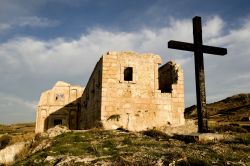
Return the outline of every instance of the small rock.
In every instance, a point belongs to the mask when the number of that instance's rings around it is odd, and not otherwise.
[[[64,155],[60,155],[58,156],[47,156],[45,160],[43,161],[45,162],[49,162],[51,164],[55,164],[56,163],[64,157]]]
[[[81,163],[88,164],[93,161],[97,159],[96,157],[92,156],[68,156],[62,155],[60,156],[49,156],[43,161],[46,161],[52,164],[58,163],[55,165],[57,166],[74,165],[76,163]]]
[[[32,153],[36,153],[36,152],[47,148],[51,146],[51,141],[47,139],[45,140],[44,140],[37,146],[33,149]]]
[[[49,138],[52,138],[64,133],[70,132],[72,130],[69,130],[66,126],[58,125],[53,128],[48,129],[46,133],[47,133]]]

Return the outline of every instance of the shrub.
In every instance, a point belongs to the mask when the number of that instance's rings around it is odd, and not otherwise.
[[[249,133],[247,134],[242,134],[235,137],[235,141],[238,143],[247,145],[247,147],[250,143],[250,134]]]
[[[129,145],[132,145],[132,141],[130,137],[126,137],[122,140],[123,144]]]
[[[182,141],[188,144],[189,143],[191,143],[198,142],[198,138],[188,135],[176,134],[174,134],[172,138],[178,140]]]
[[[184,166],[186,164],[192,166],[206,166],[210,165],[207,161],[197,158],[192,157],[188,157],[187,159],[187,163],[182,163]],[[176,165],[180,165],[182,164],[178,164]]]
[[[27,133],[25,134],[20,134],[12,136],[11,144],[13,144],[17,142],[24,141],[22,142],[30,141],[34,139],[35,133]]]
[[[94,126],[94,128],[99,129],[103,129],[104,127],[103,128],[103,123],[100,121],[95,121]]]
[[[11,137],[7,135],[2,135],[4,136],[0,137],[0,149],[2,149],[6,147],[8,144],[9,146],[10,140],[11,142]]]
[[[15,159],[17,160],[21,160],[26,158],[29,154],[29,153],[31,146],[25,145],[25,146],[17,155],[16,157],[15,155]]]
[[[157,139],[161,138],[168,139],[171,137],[169,136],[165,133],[161,131],[155,129],[151,129],[149,130],[143,131],[143,134],[154,138],[159,138]]]
[[[250,125],[242,125],[241,127],[249,132],[250,132]]]

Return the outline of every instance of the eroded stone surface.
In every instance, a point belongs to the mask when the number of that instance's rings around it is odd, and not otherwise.
[[[77,89],[76,102],[72,99],[72,86],[63,82],[58,82],[52,90],[42,93],[40,101],[37,110],[37,123],[36,132],[42,132],[60,122],[71,129],[87,129],[103,124],[105,129],[113,129],[122,128],[134,131],[138,131],[153,128],[159,128],[165,126],[180,126],[185,124],[184,113],[184,81],[183,72],[180,66],[173,62],[169,62],[159,67],[162,61],[160,55],[148,54],[141,54],[134,52],[108,52],[102,56],[97,63],[82,94],[77,91],[82,92],[82,87],[74,88]],[[77,113],[71,116],[70,113],[73,105]],[[76,127],[72,128],[73,123]]]
[[[97,121],[102,121],[105,129],[114,129],[122,127],[129,130],[136,131],[145,130],[149,128],[157,128],[166,125],[177,126],[185,124],[184,115],[184,83],[183,72],[180,66],[173,62],[169,62],[159,68],[161,63],[161,59],[159,55],[149,54],[140,54],[133,52],[109,52],[104,54],[97,64],[87,84],[81,99],[81,111],[84,115],[80,117],[82,122],[81,127],[85,129],[93,127]]]
[[[51,138],[55,137],[64,133],[70,132],[72,130],[69,130],[66,126],[58,125],[53,128],[48,129],[47,132],[49,138]]]
[[[29,142],[20,142],[16,143],[12,145],[8,146],[0,151],[0,165],[3,164],[10,164],[14,162],[15,160],[16,155],[17,155],[23,150],[25,146],[29,146],[27,145],[31,143]]]
[[[79,86],[73,86],[67,83],[62,81],[58,81],[52,89],[44,92],[41,95],[39,103],[36,112],[37,112],[36,119],[36,127],[35,132],[38,133],[46,131],[48,129],[60,124],[66,126],[70,129],[78,129],[78,123],[79,125],[78,118],[80,112],[79,108],[79,104],[80,106],[79,99],[83,92],[83,88]]]

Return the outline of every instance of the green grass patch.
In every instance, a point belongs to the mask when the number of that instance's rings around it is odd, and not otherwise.
[[[207,144],[205,143],[190,143],[186,144],[184,141],[180,141],[156,130],[139,133],[115,131],[106,131],[94,129],[92,130],[81,132],[73,132],[65,133],[54,138],[51,147],[38,152],[27,157],[22,161],[21,161],[16,165],[46,165],[45,158],[48,156],[57,156],[61,155],[72,156],[76,156],[84,158],[90,156],[95,159],[88,164],[92,165],[96,164],[109,163],[108,165],[155,165],[160,162],[166,165],[173,163],[177,165],[225,165],[228,161],[236,163],[240,161],[246,163],[250,152],[248,145],[249,145],[248,135],[245,133],[238,134],[238,138],[230,142],[215,142]]]

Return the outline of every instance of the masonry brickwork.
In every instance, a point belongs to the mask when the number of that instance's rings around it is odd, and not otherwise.
[[[134,52],[127,52],[109,52],[103,55],[97,63],[93,71],[81,97],[78,101],[80,103],[78,123],[78,129],[89,129],[101,123],[105,129],[112,129],[123,128],[134,131],[138,131],[166,126],[177,126],[184,125],[184,83],[183,72],[180,66],[172,61],[160,66],[162,62],[160,55],[148,54],[141,54]]]
[[[82,107],[83,117],[86,124],[82,127],[86,129],[93,127],[96,121],[101,121],[103,124],[105,129],[110,129],[123,128],[136,131],[145,130],[148,128],[160,127],[166,125],[178,126],[184,124],[184,89],[183,72],[180,66],[172,62],[166,64],[159,68],[161,63],[161,59],[159,55],[149,54],[140,54],[133,52],[108,52],[107,54],[103,55],[99,62],[98,62],[94,71],[83,94],[82,103],[87,103],[87,107]],[[125,72],[129,67],[132,72],[132,79],[126,80]],[[102,86],[94,87],[97,81]],[[96,103],[92,108],[91,103]],[[161,85],[162,90],[160,89],[159,85]],[[164,91],[164,89],[168,89],[168,91]],[[96,93],[90,93],[94,91]],[[88,101],[86,99],[88,95]]]
[[[78,86],[72,86],[66,82],[58,81],[52,89],[44,92],[41,95],[36,111],[36,124],[35,133],[39,133],[43,132],[52,127],[59,124],[66,126],[71,129],[75,130],[80,128],[79,125],[79,121],[81,121],[77,118],[80,116],[80,99],[82,95],[84,89],[82,87]]]

